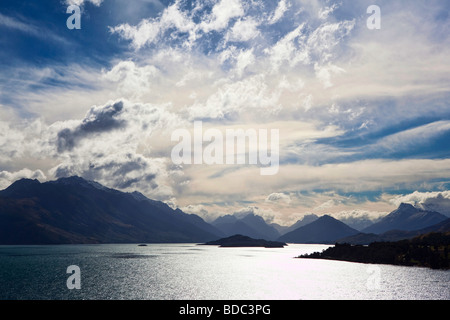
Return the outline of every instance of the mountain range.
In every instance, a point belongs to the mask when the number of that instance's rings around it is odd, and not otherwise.
[[[174,210],[162,202],[150,200],[138,192],[126,193],[105,187],[93,181],[88,181],[78,177],[71,177],[43,183],[36,180],[24,179],[17,181],[6,189],[0,192],[0,244],[54,244],[87,243],[125,243],[148,242],[158,243],[165,242],[202,242],[214,240],[223,235],[220,231],[198,216],[186,214],[180,210]]]
[[[362,230],[363,233],[371,233],[380,234],[392,230],[412,231],[428,227],[443,221],[447,219],[447,217],[440,213],[431,211],[427,211],[417,208],[410,204],[402,203],[398,208],[386,216],[378,222],[373,224]]]
[[[100,243],[202,243],[239,234],[251,238],[292,243],[320,243],[333,244],[337,242],[368,243],[375,241],[403,239],[414,237],[422,232],[443,231],[450,229],[450,219],[440,213],[421,210],[409,204],[404,204],[379,221],[360,231],[328,215],[321,216],[308,215],[289,227],[269,224],[260,216],[251,213],[239,218],[235,215],[226,215],[208,223],[199,216],[185,213],[179,209],[173,209],[163,202],[152,200],[137,192],[128,193],[108,188],[96,182],[77,177],[69,177],[42,183],[37,180],[25,179],[18,180],[0,192],[0,244],[47,244]]]
[[[277,229],[281,236],[282,235],[283,235],[292,231],[293,231],[298,228],[313,222],[319,218],[317,215],[313,214],[309,214],[304,216],[292,225],[290,226],[281,226],[275,223],[272,223],[272,227],[273,226]]]
[[[290,243],[313,243],[320,244],[322,243],[327,244],[334,243],[338,239],[349,236],[354,235],[360,232],[352,228],[340,221],[328,215],[325,215],[306,225],[300,227],[282,236],[277,240]]]
[[[409,231],[399,230],[392,230],[385,232],[381,234],[367,233],[360,233],[355,235],[342,238],[336,240],[336,243],[345,243],[355,245],[367,245],[376,242],[392,242],[409,239],[419,236],[432,233],[443,233],[450,232],[450,219],[447,219],[439,223],[422,229]]]
[[[345,243],[358,245],[366,245],[375,242],[390,242],[414,238],[420,235],[436,232],[441,233],[450,232],[450,219],[439,213],[433,211],[429,212],[416,208],[409,204],[401,204],[398,208],[382,219],[381,221],[366,229],[361,233],[335,240],[339,243]],[[390,223],[393,227],[388,227]]]
[[[258,239],[275,240],[280,237],[279,231],[273,226],[267,224],[263,218],[257,215],[249,214],[239,219],[233,215],[228,215],[220,217],[210,223],[214,226],[227,236],[230,236],[238,234],[247,236],[253,238]]]

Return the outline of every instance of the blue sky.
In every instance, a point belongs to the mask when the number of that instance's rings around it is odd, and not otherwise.
[[[242,210],[251,210],[267,219],[287,224],[308,213],[377,217],[393,210],[400,200],[421,205],[438,202],[448,209],[450,176],[450,62],[450,4],[445,1],[429,1],[229,0],[164,1],[154,0],[93,0],[23,1],[3,0],[0,5],[0,187],[5,187],[18,178],[25,177],[49,180],[68,175],[79,175],[125,191],[139,190],[148,196],[209,218]],[[262,177],[255,166],[175,166],[170,158],[172,132],[178,128],[190,128],[200,119],[205,127],[223,130],[230,128],[274,128],[280,130],[280,171],[275,177]],[[67,8],[71,3],[81,7],[81,31],[66,28]],[[369,30],[366,25],[368,5],[381,7],[381,30]]]

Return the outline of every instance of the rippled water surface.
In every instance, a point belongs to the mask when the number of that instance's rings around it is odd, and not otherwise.
[[[152,299],[227,300],[248,299],[253,300],[342,299],[418,299],[425,300],[450,299],[450,271],[434,270],[423,268],[363,264],[324,260],[294,259],[298,255],[323,250],[329,246],[319,245],[291,245],[278,249],[256,248],[223,248],[190,244],[150,244],[146,246],[127,245],[73,245],[51,246],[0,246],[0,299]],[[69,276],[66,272],[69,265],[78,265],[81,271],[81,289],[68,290],[66,283]]]

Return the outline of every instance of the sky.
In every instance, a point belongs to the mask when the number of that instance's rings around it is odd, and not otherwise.
[[[30,178],[46,181],[76,175],[128,192],[138,190],[148,197],[201,216],[208,221],[225,214],[255,213],[272,222],[289,225],[307,214],[375,218],[385,215],[404,202],[450,215],[450,5],[449,1],[257,0],[53,0],[39,1],[1,0],[0,6],[0,189],[5,188],[17,179]],[[279,130],[279,169],[275,175],[261,176],[259,166],[251,164],[175,164],[170,154],[176,143],[170,137],[177,129],[193,130],[195,121],[202,121],[203,129],[224,132],[228,129]],[[80,29],[68,29],[67,21],[74,12],[66,10],[71,4],[80,7]],[[367,22],[374,13],[367,10],[373,4],[380,8],[380,28],[369,28]]]

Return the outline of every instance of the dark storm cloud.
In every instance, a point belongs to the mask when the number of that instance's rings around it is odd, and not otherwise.
[[[142,177],[125,179],[121,181],[118,181],[115,185],[116,188],[122,189],[126,189],[134,186],[138,184],[142,181],[145,181],[150,188],[153,189],[157,188],[159,186],[153,181],[156,177],[156,174],[148,174]]]
[[[125,189],[138,186],[142,183],[146,186],[146,189],[156,189],[159,184],[155,181],[158,177],[154,167],[144,158],[130,154],[123,154],[121,155],[110,155],[107,159],[95,157],[92,157],[90,163],[86,166],[70,164],[62,164],[55,170],[54,174],[56,178],[69,177],[75,175],[80,176],[88,180],[97,181],[107,181],[107,185],[113,188]]]
[[[57,137],[57,144],[58,152],[71,151],[79,140],[92,134],[107,132],[121,128],[126,124],[125,120],[118,119],[117,116],[120,115],[123,109],[123,101],[120,101],[110,104],[103,107],[92,107],[84,120],[78,126],[73,129],[66,128],[58,132]]]

